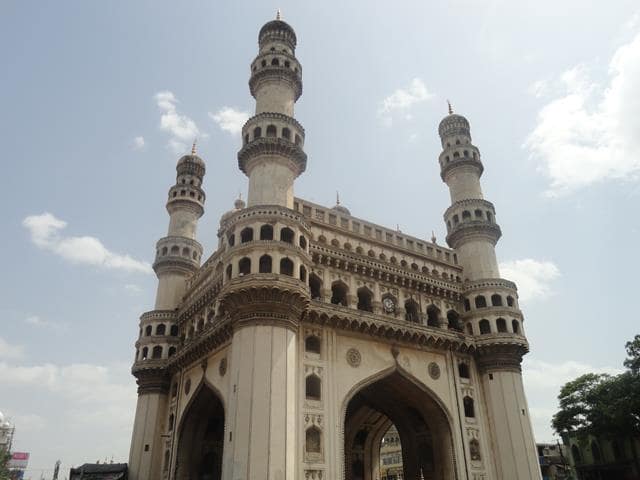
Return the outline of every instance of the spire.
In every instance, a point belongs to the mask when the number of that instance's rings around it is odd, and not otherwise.
[[[276,20],[282,20],[282,17],[280,8],[277,9]]]
[[[437,243],[437,239],[435,235],[435,232],[432,230],[431,242],[435,244]]]
[[[197,137],[193,142],[191,151],[191,155],[196,155],[196,151]]]
[[[336,205],[340,205],[340,200],[339,193],[340,192],[336,191]]]
[[[452,106],[449,100],[447,98],[448,111],[449,115],[453,114],[453,111]]]

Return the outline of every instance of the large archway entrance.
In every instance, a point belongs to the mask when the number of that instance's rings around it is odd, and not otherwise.
[[[218,396],[206,385],[202,385],[195,394],[184,416],[178,438],[176,470],[176,480],[220,480],[222,476],[222,458],[224,439],[224,408]]]
[[[425,386],[400,372],[395,371],[366,385],[353,395],[346,408],[344,437],[345,467],[345,480],[380,480],[386,472],[381,467],[381,442],[391,427],[395,426],[401,448],[401,479],[406,480],[455,480],[453,444],[450,423],[444,410]]]

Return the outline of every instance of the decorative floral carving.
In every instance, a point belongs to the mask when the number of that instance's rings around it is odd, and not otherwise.
[[[355,348],[351,348],[347,351],[346,356],[347,362],[353,367],[357,367],[360,365],[361,361],[361,356],[360,352],[356,349]]]
[[[441,371],[439,365],[435,362],[431,362],[428,366],[428,372],[432,379],[436,380],[440,377],[441,373]]]

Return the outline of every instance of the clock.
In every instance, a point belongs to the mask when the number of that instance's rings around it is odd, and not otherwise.
[[[396,307],[394,299],[390,297],[385,297],[382,302],[383,304],[384,311],[387,313],[392,313],[394,312]]]

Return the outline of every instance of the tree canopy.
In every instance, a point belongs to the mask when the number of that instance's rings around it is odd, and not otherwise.
[[[574,433],[587,435],[636,436],[640,435],[640,335],[636,335],[634,339],[625,345],[628,357],[623,361],[627,371],[618,375],[597,374],[589,373],[581,376],[563,386],[558,397],[560,410],[553,416],[552,426],[557,433]]]

